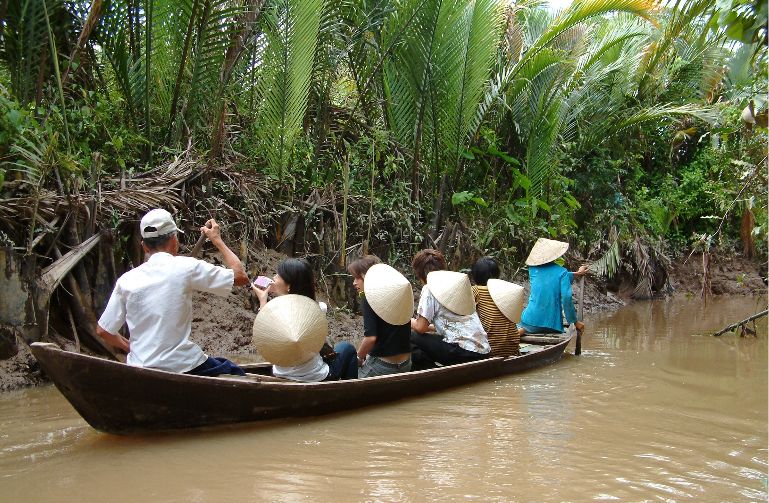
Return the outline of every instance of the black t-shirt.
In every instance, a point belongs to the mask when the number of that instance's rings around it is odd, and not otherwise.
[[[410,339],[410,323],[406,323],[402,325],[391,325],[380,318],[369,305],[364,296],[361,300],[364,323],[364,336],[376,336],[376,342],[369,354],[373,356],[388,357],[411,352]]]

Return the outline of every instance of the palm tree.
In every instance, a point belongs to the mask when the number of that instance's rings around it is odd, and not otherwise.
[[[301,130],[309,93],[321,18],[324,5],[323,0],[278,0],[265,11],[265,29],[263,35],[266,43],[262,57],[258,64],[261,68],[256,90],[257,100],[255,111],[258,117],[254,132],[260,143],[270,167],[281,177],[289,162],[294,141]]]

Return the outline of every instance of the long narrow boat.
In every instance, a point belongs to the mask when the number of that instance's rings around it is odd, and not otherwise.
[[[505,358],[496,357],[474,362],[406,373],[355,380],[309,383],[299,383],[271,377],[269,364],[248,365],[243,368],[249,373],[246,377],[203,377],[128,366],[122,363],[62,350],[51,343],[33,343],[31,349],[43,370],[82,417],[95,429],[114,434],[130,434],[291,417],[319,415],[377,404],[440,390],[477,381],[515,373],[556,362],[560,360],[571,336],[541,338],[529,337],[530,352],[520,356]]]

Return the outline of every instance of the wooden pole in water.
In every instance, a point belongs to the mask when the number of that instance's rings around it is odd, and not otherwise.
[[[579,307],[579,321],[583,321],[583,317],[585,282],[585,275],[582,275],[580,279]],[[581,349],[582,343],[582,331],[577,329],[577,333],[575,349],[575,355],[580,355],[582,348]]]

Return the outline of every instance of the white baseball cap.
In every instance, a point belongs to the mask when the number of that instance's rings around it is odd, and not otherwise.
[[[140,227],[142,238],[153,238],[166,235],[175,232],[184,232],[178,229],[172,216],[169,212],[163,209],[153,209],[146,214],[141,220]]]

